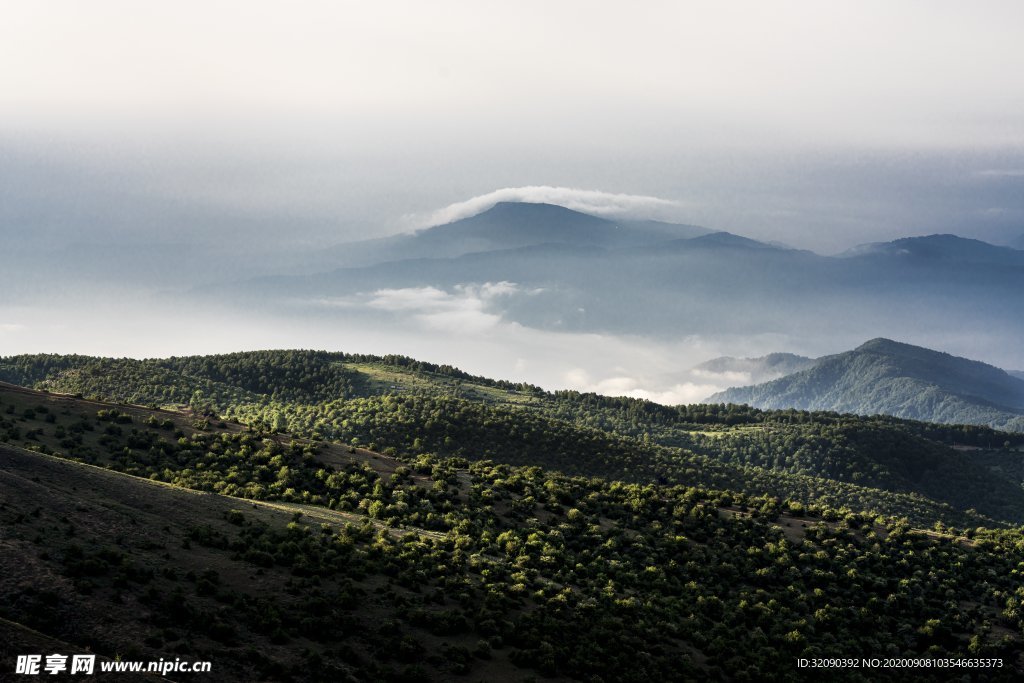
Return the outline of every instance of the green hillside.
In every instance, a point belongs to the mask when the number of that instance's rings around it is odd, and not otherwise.
[[[1024,563],[1024,540],[1017,529],[920,529],[904,520],[680,483],[632,483],[596,476],[568,476],[546,468],[426,453],[391,455],[344,444],[277,434],[262,423],[238,424],[223,416],[109,404],[9,387],[0,389],[0,474],[0,629],[18,638],[29,631],[76,652],[88,647],[102,656],[153,660],[172,652],[215,663],[217,680],[532,680],[814,680],[814,672],[793,668],[796,657],[963,657],[1000,659],[992,680],[1012,680],[1023,672],[1019,572]],[[519,421],[526,446],[552,447],[540,432],[564,424],[559,438],[592,437],[590,448],[627,458],[631,440],[559,422]],[[466,453],[479,448],[474,435],[501,436],[499,405],[477,414],[463,398],[439,406],[463,412],[432,418],[463,426],[446,437],[467,440]],[[404,396],[349,400],[375,414],[389,402],[398,407],[376,419],[384,426],[405,415],[395,434],[421,421]],[[845,671],[848,680],[947,678],[922,670]],[[508,447],[490,455],[515,459],[525,453]],[[17,652],[4,644],[0,654],[8,664]],[[435,432],[424,423],[420,439]]]
[[[572,475],[605,477],[627,481],[697,484],[708,487],[908,518],[927,527],[937,521],[958,526],[1024,522],[1024,492],[1016,481],[953,446],[1001,450],[1024,446],[1024,438],[979,427],[945,427],[901,420],[791,411],[762,411],[736,406],[703,405],[668,407],[648,402],[566,392],[546,393],[537,388],[472,376],[458,370],[401,357],[373,357],[311,351],[278,351],[144,361],[74,357],[30,356],[0,359],[0,377],[44,389],[139,404],[187,406],[196,413],[219,414],[271,431],[286,431],[309,438],[357,443],[411,458],[427,453],[550,468]]]
[[[852,351],[819,359],[812,367],[773,381],[755,386],[729,389],[710,397],[708,401],[743,404],[769,409],[788,408],[835,411],[868,415],[881,414],[948,424],[980,424],[1016,431],[1024,431],[1024,381],[992,366],[927,349],[876,338]]]

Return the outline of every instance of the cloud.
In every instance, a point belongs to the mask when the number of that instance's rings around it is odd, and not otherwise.
[[[601,191],[551,186],[528,186],[501,189],[441,208],[425,216],[417,214],[405,216],[406,222],[416,229],[445,224],[476,215],[489,209],[501,202],[550,203],[585,213],[601,216],[641,219],[646,218],[669,218],[682,206],[681,202],[650,196],[610,193]]]
[[[448,307],[453,300],[453,296],[440,289],[433,287],[416,287],[414,288],[382,289],[374,292],[367,305],[380,310],[396,312],[409,311],[427,311]]]
[[[716,373],[693,367],[723,353],[764,353],[768,350],[791,348],[791,340],[770,335],[712,339],[694,335],[666,342],[635,336],[541,330],[518,323],[505,314],[505,307],[517,298],[536,295],[544,291],[505,281],[461,284],[448,288],[429,286],[382,289],[340,297],[305,302],[321,309],[336,309],[343,317],[313,315],[321,324],[342,323],[345,334],[329,337],[332,349],[344,342],[346,348],[363,348],[369,353],[401,353],[433,362],[453,364],[474,374],[537,384],[549,389],[571,389],[611,396],[625,396],[670,405],[697,403],[728,387],[746,383],[749,375],[740,371]],[[373,342],[358,341],[366,334]]]
[[[629,394],[630,397],[644,399],[666,405],[692,404],[704,402],[711,395],[722,390],[722,387],[713,385],[696,384],[689,382],[685,382],[660,391],[637,390]]]
[[[12,323],[0,323],[0,333],[14,333],[24,331],[26,328],[26,326],[22,324]]]
[[[729,371],[729,370],[718,372],[702,368],[693,368],[689,373],[695,377],[700,378],[713,382],[716,385],[724,385],[728,387],[737,386],[742,386],[760,382],[765,380],[759,379],[755,382],[752,372],[736,371]],[[777,377],[782,375],[776,372]]]
[[[621,375],[594,380],[584,368],[575,368],[563,374],[563,381],[571,388],[581,391],[610,396],[624,396],[632,398],[648,400],[667,405],[689,404],[701,402],[709,396],[725,388],[716,384],[701,384],[685,381],[663,386],[653,381]]]
[[[383,289],[373,292],[366,304],[369,308],[394,313],[411,313],[413,318],[431,329],[479,333],[492,330],[502,322],[502,316],[490,310],[495,300],[519,294],[523,291],[514,283],[504,281],[496,283],[468,284],[457,285],[451,293],[432,286],[394,289]]]
[[[448,289],[431,286],[384,289],[344,297],[315,300],[314,305],[345,310],[346,320],[360,310],[377,314],[372,325],[355,325],[351,328],[371,327],[378,333],[401,330],[403,352],[440,362],[448,362],[481,374],[536,383],[551,389],[566,388],[612,396],[626,396],[667,404],[696,403],[726,386],[691,376],[684,368],[698,360],[705,360],[713,351],[702,338],[687,338],[667,345],[639,337],[624,337],[592,333],[571,333],[540,330],[522,325],[504,316],[503,307],[511,298],[538,295],[543,289],[526,289],[511,281],[460,284]],[[411,350],[410,343],[423,350]]]

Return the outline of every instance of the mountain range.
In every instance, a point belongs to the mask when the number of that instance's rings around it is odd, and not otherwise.
[[[380,291],[430,288],[451,294],[470,284],[510,283],[503,297],[481,303],[481,309],[508,321],[541,330],[644,335],[664,340],[693,335],[781,335],[791,339],[812,339],[832,346],[852,344],[864,338],[864,330],[894,338],[954,336],[969,328],[993,347],[1005,347],[1024,334],[1024,252],[951,235],[932,235],[864,246],[833,257],[691,226],[651,222],[614,221],[546,204],[502,203],[474,217],[408,234],[326,248],[298,274],[230,281],[216,287],[225,299],[292,314],[331,315],[329,302],[344,301],[347,316]]]
[[[471,253],[514,249],[545,244],[558,244],[605,248],[646,247],[674,240],[698,237],[713,232],[701,227],[640,220],[611,220],[550,204],[536,203],[500,202],[484,212],[445,224],[434,226],[411,233],[343,244],[326,250],[326,256],[337,265],[373,264],[410,259],[435,258],[451,258]]]
[[[867,342],[851,351],[819,358],[805,368],[780,378],[752,386],[732,388],[709,397],[710,402],[745,404],[763,409],[790,408],[864,414],[882,414],[941,423],[980,424],[1024,432],[1024,379],[987,364],[916,346],[879,338]]]
[[[957,264],[972,263],[981,263],[1019,267],[1024,263],[1024,255],[1017,250],[993,245],[979,240],[965,238],[950,234],[938,234],[930,236],[902,238],[887,242],[865,244],[844,252],[843,256],[850,258],[886,256],[913,262],[930,262],[938,261]]]

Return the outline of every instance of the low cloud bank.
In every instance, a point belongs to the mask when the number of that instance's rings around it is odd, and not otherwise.
[[[366,305],[377,310],[409,314],[418,322],[432,329],[479,333],[492,330],[502,322],[501,316],[489,310],[496,300],[523,293],[516,283],[504,282],[457,285],[452,293],[433,287],[423,287],[379,290],[373,293]]]
[[[736,348],[736,343],[693,336],[668,343],[637,336],[549,331],[528,327],[509,319],[503,310],[517,298],[536,295],[543,290],[527,289],[511,281],[460,284],[448,289],[431,286],[374,290],[341,299],[319,300],[314,305],[344,312],[344,316],[370,314],[377,333],[402,330],[407,341],[402,353],[435,362],[449,363],[476,374],[533,383],[549,389],[569,389],[611,396],[625,396],[669,405],[697,403],[717,392],[739,384],[750,376],[735,372],[718,373],[693,367],[698,363]],[[760,351],[763,344],[775,344],[773,340],[758,339],[756,349]]]
[[[791,346],[792,340],[763,337],[712,338],[693,335],[666,341],[642,336],[543,330],[516,323],[509,311],[541,291],[510,281],[463,283],[453,287],[419,287],[375,289],[343,296],[289,301],[286,311],[259,310],[235,311],[215,301],[169,300],[139,294],[130,299],[137,316],[122,316],[124,299],[108,299],[87,308],[31,310],[0,307],[0,356],[21,353],[79,353],[112,357],[162,357],[265,349],[310,348],[380,355],[400,354],[435,363],[450,364],[477,375],[533,383],[549,390],[568,389],[649,400],[665,404],[695,403],[734,383],[736,376],[693,373],[694,365],[723,354],[753,354]]]
[[[624,396],[669,405],[700,403],[709,396],[725,388],[715,384],[700,384],[689,381],[680,382],[666,386],[659,386],[641,378],[625,376],[615,376],[602,379],[594,379],[584,369],[576,368],[566,373],[564,379],[569,387],[577,390],[611,396]]]

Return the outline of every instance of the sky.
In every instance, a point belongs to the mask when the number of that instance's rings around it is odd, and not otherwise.
[[[537,197],[589,206],[613,196],[616,211],[706,226],[832,254],[861,243],[946,231],[1006,244],[1024,233],[1024,4],[1017,2],[878,1],[622,2],[285,2],[42,0],[5,4],[0,33],[0,242],[10,258],[82,270],[83,249],[117,243],[180,250],[201,249],[235,261],[235,270],[284,268],[288,251],[406,231],[462,215],[493,197]],[[0,353],[25,349],[12,335],[26,326],[10,301],[0,315]],[[142,341],[124,352],[143,356],[157,347]],[[93,335],[89,348],[124,348]]]
[[[0,30],[0,145],[5,176],[27,179],[16,197],[5,196],[7,227],[12,205],[40,225],[58,222],[44,207],[90,215],[82,221],[60,220],[67,231],[114,231],[145,238],[140,221],[191,240],[213,231],[273,238],[273,226],[290,220],[307,239],[343,240],[408,229],[404,219],[503,188],[544,185],[659,197],[680,204],[674,218],[830,252],[904,231],[963,231],[998,240],[1024,231],[1020,191],[1024,162],[1024,52],[1019,39],[1024,7],[1018,2],[644,2],[377,2],[183,2],[157,5],[99,0],[8,4]]]

